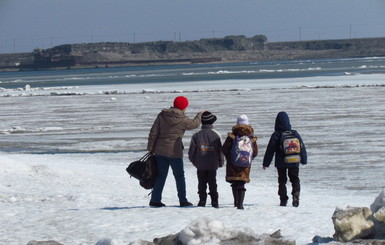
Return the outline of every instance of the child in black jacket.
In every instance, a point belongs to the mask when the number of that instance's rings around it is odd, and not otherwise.
[[[288,199],[286,185],[288,176],[292,185],[292,192],[291,192],[293,199],[292,204],[295,208],[299,206],[300,187],[299,170],[299,163],[303,164],[307,164],[307,155],[305,146],[301,137],[297,131],[291,129],[291,126],[288,114],[285,112],[278,112],[275,123],[275,132],[271,136],[270,140],[267,147],[263,161],[263,168],[264,170],[269,167],[275,153],[275,166],[278,172],[278,194],[280,198],[280,206],[286,206]],[[285,161],[286,155],[282,147],[282,137],[283,133],[289,131],[290,131],[294,137],[296,137],[299,141],[299,147],[300,151],[299,155],[299,159],[291,162]]]
[[[201,118],[202,126],[201,130],[192,136],[188,154],[190,160],[197,169],[199,202],[198,205],[204,207],[206,203],[207,196],[206,189],[208,184],[209,190],[209,194],[211,197],[211,203],[212,207],[219,208],[216,176],[218,167],[222,167],[224,164],[224,157],[221,151],[222,143],[220,134],[213,128],[213,123],[217,120],[216,116],[208,111],[204,111]]]

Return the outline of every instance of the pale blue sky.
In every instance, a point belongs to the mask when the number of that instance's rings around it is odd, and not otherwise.
[[[259,34],[267,35],[268,42],[325,39],[359,38],[372,37],[385,37],[385,0],[379,0],[217,0],[86,0],[0,0],[0,53],[29,52],[38,47],[43,49],[62,44],[114,41],[130,42],[196,40],[202,38],[223,37],[227,35],[243,35],[250,37]]]

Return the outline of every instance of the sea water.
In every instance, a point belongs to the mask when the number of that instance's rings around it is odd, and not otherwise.
[[[252,79],[254,83],[258,83],[264,79],[279,78],[293,78],[323,76],[334,76],[377,73],[383,73],[385,69],[385,57],[369,57],[367,58],[333,59],[315,60],[304,60],[282,61],[230,63],[228,64],[201,64],[179,65],[149,66],[144,66],[112,68],[78,69],[42,71],[6,72],[0,73],[0,87],[8,89],[11,88],[21,88],[28,84],[32,87],[49,87],[72,86],[101,85],[163,83],[173,83],[205,81],[232,80],[237,80]]]

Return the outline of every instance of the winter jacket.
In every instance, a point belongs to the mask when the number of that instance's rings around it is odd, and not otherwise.
[[[279,112],[276,118],[275,125],[275,132],[271,136],[264,156],[263,163],[263,167],[269,167],[275,153],[275,167],[279,168],[283,168],[298,167],[300,163],[285,163],[284,159],[285,155],[281,146],[281,137],[283,132],[288,131],[292,131],[296,137],[300,140],[301,146],[301,150],[300,155],[302,164],[307,164],[307,155],[305,146],[301,137],[296,130],[292,130],[289,118],[286,112]]]
[[[257,137],[253,136],[254,132],[253,128],[249,125],[240,124],[233,126],[231,133],[229,133],[223,145],[222,150],[226,158],[227,163],[226,166],[226,182],[241,181],[250,182],[250,178],[249,178],[251,166],[249,167],[241,167],[235,166],[231,164],[231,150],[233,142],[236,136],[252,136],[253,148],[253,159],[258,155]]]
[[[201,122],[201,118],[202,112],[197,113],[193,120],[185,115],[184,111],[174,107],[167,109],[163,109],[158,115],[153,124],[149,134],[148,141],[147,150],[156,154],[168,157],[175,158],[183,158],[183,145],[182,138],[186,130],[191,130],[199,127]]]
[[[191,139],[188,155],[189,159],[198,170],[216,170],[224,165],[224,157],[222,151],[222,143],[220,134],[214,130],[212,124],[203,124],[201,130],[194,134]]]

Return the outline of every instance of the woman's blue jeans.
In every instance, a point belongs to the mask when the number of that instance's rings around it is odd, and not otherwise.
[[[162,193],[168,173],[170,165],[176,182],[177,193],[178,191],[178,197],[180,202],[187,202],[186,193],[186,187],[184,171],[183,162],[183,158],[172,158],[159,155],[155,155],[156,163],[158,168],[157,172],[158,171],[154,187],[152,192],[151,201],[155,203],[160,203],[162,199]]]

